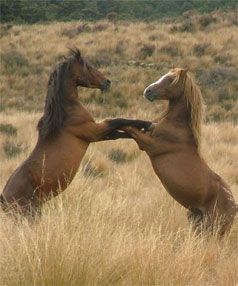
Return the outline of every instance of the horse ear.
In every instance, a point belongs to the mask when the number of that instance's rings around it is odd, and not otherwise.
[[[188,71],[188,69],[182,69],[180,73],[180,76],[184,77],[184,75],[185,77]]]
[[[82,62],[82,60],[81,53],[79,49],[75,47],[76,48],[69,48],[70,52],[70,53],[74,58],[80,62]]]
[[[74,48],[73,51],[73,52],[75,59],[77,59],[81,64],[83,60],[82,59],[81,53],[79,49],[78,48]]]
[[[81,53],[79,49],[76,49],[76,53],[75,54],[76,58],[80,61],[82,60]]]

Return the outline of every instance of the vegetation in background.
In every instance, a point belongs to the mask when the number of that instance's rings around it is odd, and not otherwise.
[[[10,136],[16,136],[17,134],[17,128],[15,127],[11,124],[2,124],[1,122],[0,127],[0,133],[6,134]]]
[[[237,0],[151,0],[77,0],[79,1],[71,0],[0,0],[1,8],[1,22],[26,23],[32,23],[48,21],[57,21],[86,20],[98,20],[107,17],[113,21],[115,18],[122,19],[154,20],[170,16],[177,16],[191,9],[201,12],[209,12],[216,9],[235,8],[237,7]]]
[[[238,20],[236,11],[224,12],[215,11],[211,13],[200,14],[190,10],[176,20],[145,22],[118,21],[113,23],[107,20],[94,22],[80,21],[65,23],[52,23],[46,26],[41,24],[29,25],[15,25],[1,24],[2,33],[0,39],[1,50],[0,54],[1,60],[0,88],[1,98],[1,111],[12,110],[42,111],[49,76],[53,69],[67,53],[67,47],[77,46],[87,58],[110,78],[113,86],[107,94],[92,89],[79,88],[79,98],[82,103],[89,106],[95,116],[103,118],[117,116],[121,114],[133,117],[133,107],[140,103],[148,113],[151,120],[157,117],[162,108],[162,104],[153,104],[153,114],[151,108],[152,104],[146,103],[142,98],[143,91],[146,86],[156,80],[174,66],[188,68],[194,75],[202,90],[207,107],[206,118],[210,121],[232,120],[236,123],[238,119],[237,106],[238,74],[238,54],[237,50],[238,42],[237,32]]]
[[[20,143],[11,142],[7,140],[3,145],[3,149],[7,157],[12,158],[10,157],[14,157],[18,155],[23,151],[22,144]]]

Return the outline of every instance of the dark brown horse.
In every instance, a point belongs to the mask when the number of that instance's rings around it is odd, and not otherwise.
[[[67,187],[73,179],[78,169],[80,163],[88,147],[90,142],[131,137],[124,132],[116,131],[122,127],[129,125],[140,129],[149,127],[151,123],[147,121],[123,119],[111,119],[105,120],[100,123],[96,123],[90,113],[82,106],[78,100],[77,86],[107,90],[110,86],[110,81],[107,79],[87,61],[81,57],[80,51],[76,49],[72,51],[71,56],[58,66],[50,76],[49,81],[44,113],[38,124],[38,130],[39,134],[37,143],[34,149],[30,155],[14,172],[9,179],[0,197],[1,203],[4,209],[16,208],[23,214],[35,213],[36,210],[40,212],[43,202],[53,196],[57,195]]]
[[[229,187],[222,178],[210,169],[200,154],[201,130],[202,117],[203,113],[203,99],[199,88],[194,82],[190,74],[185,70],[176,68],[171,70],[156,82],[147,87],[144,92],[144,96],[150,101],[159,100],[169,100],[168,108],[159,121],[154,125],[154,129],[150,132],[145,134],[138,130],[131,127],[122,128],[129,133],[130,133],[141,149],[146,151],[150,158],[155,172],[168,192],[175,200],[188,209],[188,218],[194,222],[194,226],[198,231],[202,228],[212,230],[217,221],[219,226],[218,231],[222,236],[231,226],[237,211],[237,206]]]

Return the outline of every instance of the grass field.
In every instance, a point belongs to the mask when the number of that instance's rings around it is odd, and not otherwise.
[[[47,203],[44,207],[42,219],[33,226],[24,221],[17,224],[0,212],[0,285],[179,285],[238,285],[238,217],[235,221],[230,233],[221,241],[215,237],[195,237],[186,219],[186,210],[179,205],[167,194],[154,173],[147,155],[139,150],[132,140],[119,140],[111,142],[96,143],[91,145],[73,182],[63,194]],[[227,13],[217,12],[205,15],[187,14],[181,19],[174,21],[143,23],[122,22],[112,23],[105,21],[93,23],[76,22],[26,26],[1,26],[1,61],[0,90],[1,94],[0,135],[0,191],[4,186],[7,179],[16,167],[24,160],[34,147],[37,137],[35,126],[41,115],[48,77],[54,65],[62,59],[62,55],[67,53],[67,47],[77,46],[113,81],[112,89],[106,94],[91,90],[79,89],[79,97],[98,120],[112,116],[120,116],[147,119],[155,119],[164,108],[162,103],[149,103],[141,96],[145,86],[157,79],[172,66],[188,67],[195,75],[201,86],[207,106],[207,116],[203,128],[202,153],[209,165],[228,182],[238,202],[238,130],[237,121],[238,57],[237,22],[236,11]]]

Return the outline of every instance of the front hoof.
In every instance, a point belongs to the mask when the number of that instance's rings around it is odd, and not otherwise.
[[[141,130],[145,132],[151,131],[155,128],[156,124],[152,122],[150,122]]]

